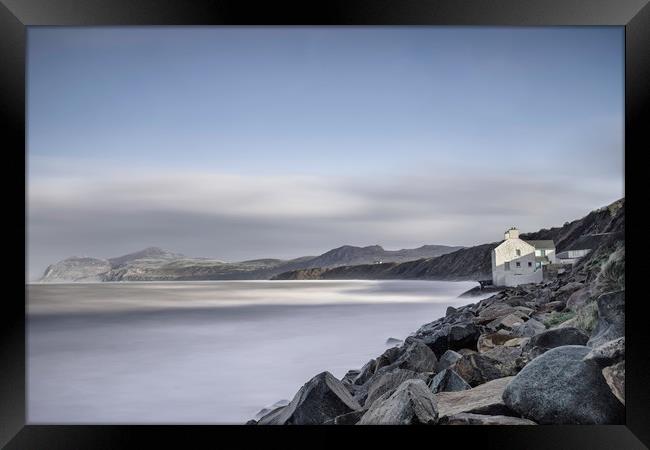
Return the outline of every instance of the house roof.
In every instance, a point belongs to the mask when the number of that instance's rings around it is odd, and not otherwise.
[[[526,242],[532,245],[537,249],[555,249],[555,245],[553,240],[527,240],[524,242]]]

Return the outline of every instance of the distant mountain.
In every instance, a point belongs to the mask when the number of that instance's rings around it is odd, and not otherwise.
[[[317,256],[307,256],[289,260],[273,259],[258,259],[231,263],[207,258],[192,258],[155,247],[150,247],[140,251],[117,257],[105,259],[82,257],[72,257],[49,266],[40,281],[45,282],[135,281],[196,280],[222,280],[267,279],[284,272],[310,268],[333,268],[345,265],[370,264],[392,262],[402,262],[427,257],[439,256],[463,248],[457,246],[427,245],[414,249],[386,250],[379,246],[358,247],[346,245]]]
[[[434,257],[399,263],[354,265],[331,268],[323,267],[292,271],[277,275],[272,279],[283,280],[316,279],[427,279],[457,281],[464,280],[479,280],[491,278],[491,251],[501,242],[495,242],[466,248]],[[551,239],[555,241],[557,251],[585,248],[595,249],[609,245],[614,241],[624,239],[624,229],[625,217],[624,198],[592,212],[583,218],[565,223],[563,226],[520,235],[525,240],[542,240]],[[584,258],[583,264],[591,258]]]
[[[184,257],[184,255],[172,252],[156,247],[149,247],[140,251],[117,257],[108,259],[112,267],[119,267],[130,262],[135,260],[150,259],[158,260],[179,259]]]
[[[414,249],[404,249],[392,251],[384,249],[378,245],[363,247],[358,247],[347,245],[331,250],[307,262],[309,267],[329,268],[345,265],[350,265],[371,264],[383,262],[403,262],[422,258],[439,256],[463,248],[457,246],[427,245]]]

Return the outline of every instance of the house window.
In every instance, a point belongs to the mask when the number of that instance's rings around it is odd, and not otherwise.
[[[521,256],[521,251],[520,249],[516,249],[516,256]]]
[[[511,270],[510,269],[510,262],[505,262],[504,265],[504,269],[507,271]]]
[[[528,263],[528,267],[532,267],[532,262],[529,261]]]
[[[542,249],[541,251],[540,249],[540,256],[546,256],[546,250]]]
[[[521,267],[521,263],[520,262],[516,262],[516,267]]]

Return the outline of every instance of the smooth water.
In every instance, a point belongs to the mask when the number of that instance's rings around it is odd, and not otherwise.
[[[358,368],[384,351],[388,337],[403,339],[422,325],[444,315],[447,305],[458,306],[470,302],[456,296],[477,284],[469,282],[397,281],[224,281],[210,282],[64,284],[28,285],[28,423],[244,423],[264,407],[283,399],[290,400],[299,388],[314,375],[327,370],[340,379],[348,369]]]

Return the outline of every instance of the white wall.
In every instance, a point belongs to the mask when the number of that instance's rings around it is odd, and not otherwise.
[[[542,269],[536,269],[535,264],[535,248],[530,244],[518,238],[507,239],[494,249],[492,253],[492,266],[493,284],[497,286],[515,286],[519,284],[534,283],[541,282],[543,278],[543,274]],[[509,263],[509,270],[506,270],[506,263]],[[516,254],[519,249],[520,255]]]
[[[550,263],[554,264],[556,261],[556,254],[555,249],[544,249],[545,251],[545,256],[549,259]]]

